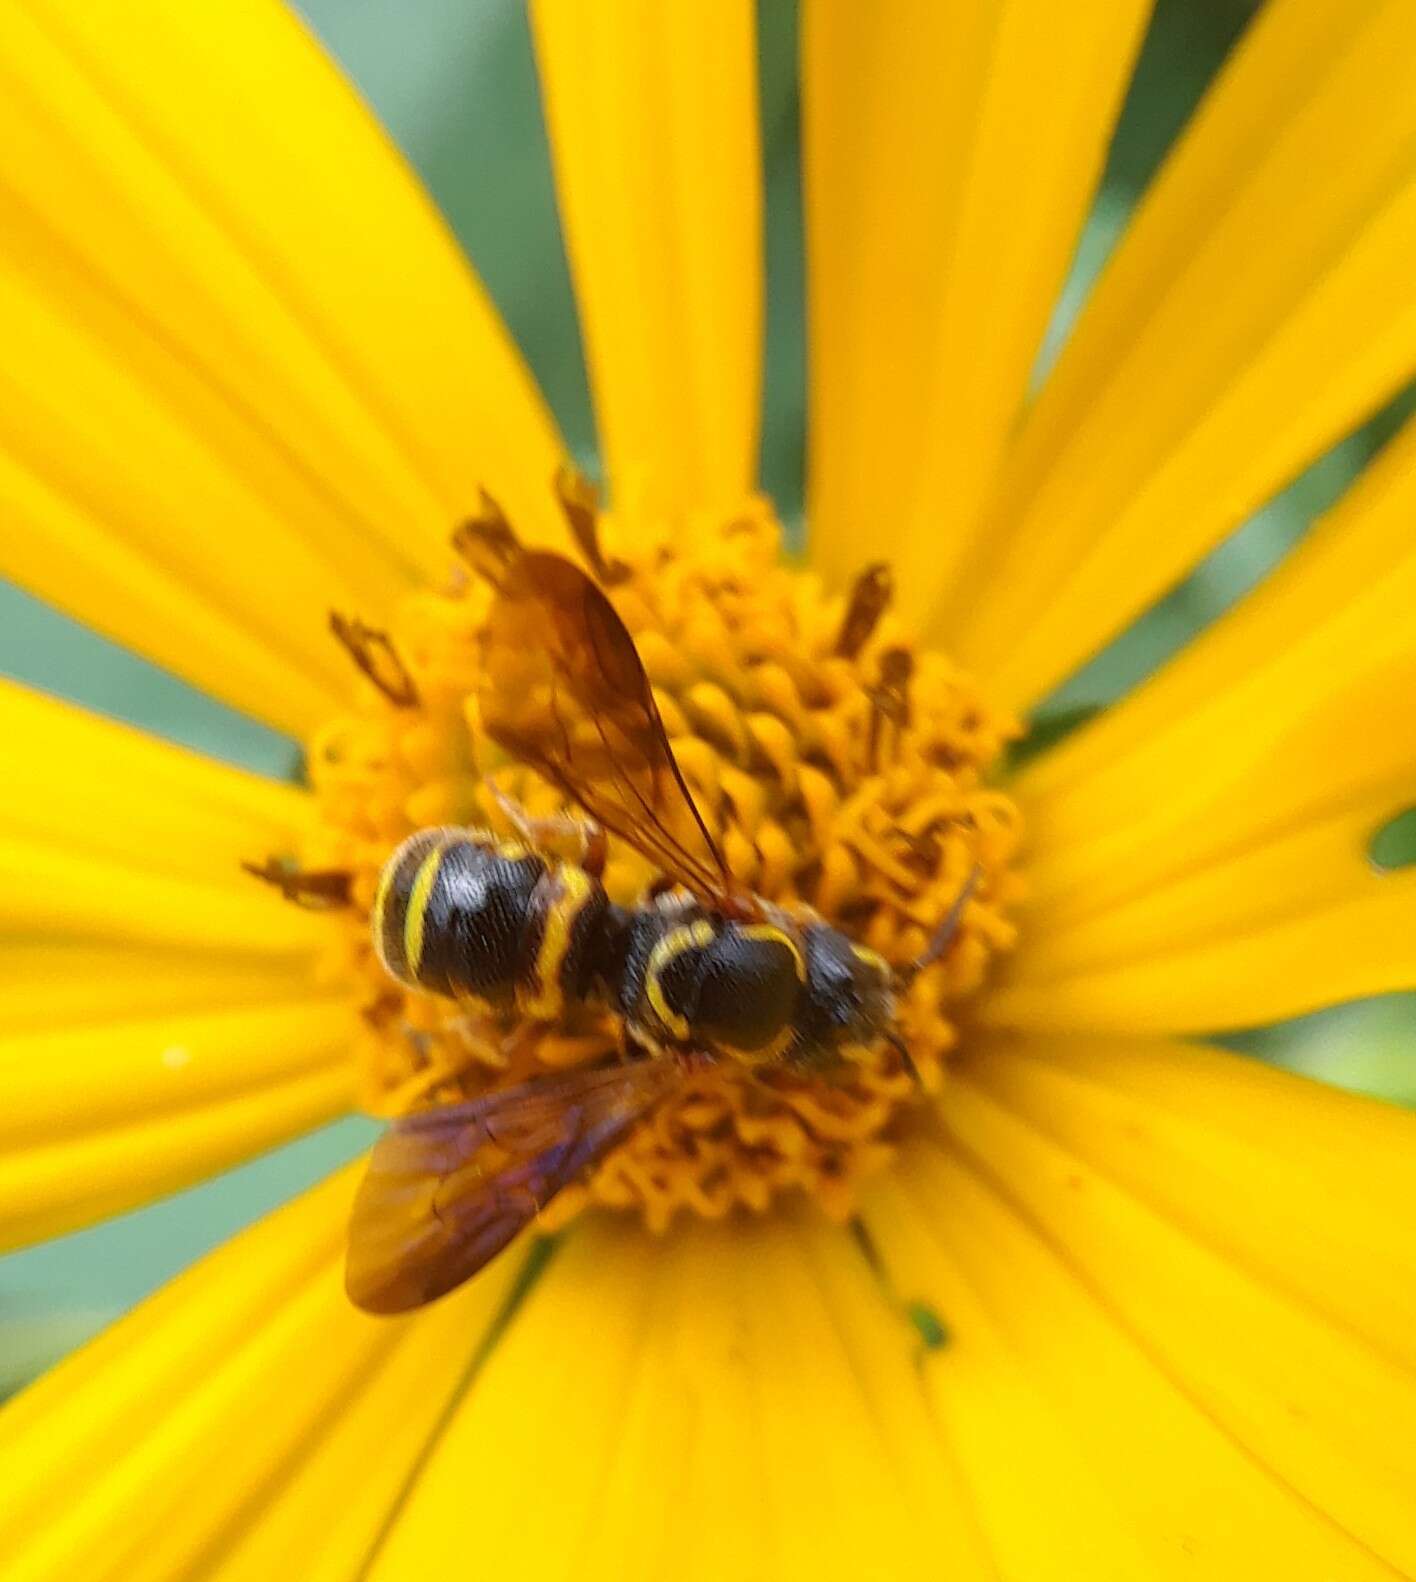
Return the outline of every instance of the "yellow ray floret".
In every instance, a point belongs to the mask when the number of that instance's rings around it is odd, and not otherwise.
[[[1416,875],[1378,872],[1368,856],[1372,835],[1410,804],[1416,763],[1407,702],[1416,684],[1416,637],[1408,614],[1416,597],[1416,560],[1409,528],[1416,505],[1416,424],[1409,424],[1275,575],[1147,685],[1024,775],[1018,791],[1032,811],[1032,924],[1012,981],[988,1009],[996,1020],[1112,1027],[1214,1028],[1277,1018],[1341,999],[1407,986],[1416,978],[1416,947],[1406,926]]]
[[[285,1003],[146,1015],[59,1031],[39,1031],[0,1038],[0,1243],[10,1248],[52,1236],[174,1190],[343,1114],[355,1098],[348,1053],[355,1034],[354,1019],[343,1000],[316,1000],[307,995]]]
[[[1140,1264],[1112,1265],[1107,1273],[1124,1288],[1120,1301],[1068,1242],[1056,1239],[1054,1219],[1076,1222],[1104,1210],[1089,1197],[1087,1171],[1059,1169],[1048,1187],[1053,1216],[1036,1219],[1026,1167],[995,1130],[986,1134],[991,1155],[975,1151],[986,1140],[973,1090],[961,1094],[958,1143],[927,1146],[907,1155],[865,1215],[890,1275],[946,1313],[957,1315],[960,1359],[976,1346],[981,1361],[991,1350],[1016,1399],[993,1399],[993,1413],[1016,1427],[988,1442],[976,1414],[983,1403],[976,1395],[951,1393],[955,1356],[947,1344],[923,1359],[925,1388],[965,1446],[966,1468],[977,1481],[989,1539],[1005,1562],[1017,1563],[1035,1544],[1036,1532],[1007,1530],[1037,1520],[1026,1504],[1035,1485],[1027,1471],[1036,1447],[1051,1437],[1068,1464],[1082,1467],[1085,1523],[1063,1516],[1057,1554],[1027,1575],[1072,1576],[1079,1553],[1094,1544],[1108,1575],[1192,1576],[1197,1559],[1215,1576],[1245,1576],[1280,1556],[1288,1568],[1361,1579],[1391,1575],[1368,1545],[1369,1533],[1351,1533],[1334,1517],[1353,1514],[1337,1487],[1321,1489],[1318,1508],[1286,1479],[1303,1453],[1297,1446],[1271,1464],[1255,1453],[1272,1443],[1197,1387],[1193,1372],[1177,1378],[1152,1333],[1134,1328],[1134,1306],[1155,1276],[1164,1279],[1165,1239],[1147,1239]],[[1206,1360],[1187,1350],[1186,1368],[1233,1374],[1264,1337],[1241,1322],[1229,1332],[1226,1350]],[[1257,1371],[1248,1396],[1274,1424],[1300,1402],[1269,1372]],[[1346,1433],[1338,1428],[1315,1456],[1341,1457]],[[1138,1477],[1134,1447],[1144,1437],[1148,1464]],[[1376,1483],[1371,1511],[1394,1507]],[[1024,1458],[1011,1466],[999,1456],[1006,1442]],[[1327,1355],[1320,1349],[1308,1358],[1320,1370]],[[1310,1445],[1324,1431],[1308,1427]]]
[[[789,1215],[745,1228],[687,1225],[662,1242],[647,1241],[633,1226],[601,1220],[585,1224],[556,1257],[425,1465],[370,1574],[378,1582],[455,1567],[465,1522],[473,1520],[487,1567],[541,1576],[572,1568],[587,1579],[681,1577],[703,1582],[760,1571],[779,1576],[906,1576],[923,1555],[948,1562],[950,1576],[986,1579],[948,1448],[922,1408],[911,1357],[909,1324],[887,1301],[850,1233]],[[527,1525],[523,1515],[528,1500],[553,1501],[557,1520]],[[605,1469],[600,1480],[583,1476],[587,1464]]]
[[[547,0],[530,10],[559,196],[607,472],[613,481],[615,510],[638,522],[678,520],[687,512],[720,513],[740,506],[756,474],[761,372],[762,232],[754,12],[747,0],[602,0],[594,6]]]
[[[9,8],[0,35],[0,139],[9,151],[0,222],[11,248],[0,274],[0,325],[16,377],[2,405],[0,497],[12,526],[0,548],[0,569],[92,624],[253,714],[298,733],[326,714],[339,672],[321,627],[332,590],[344,589],[370,614],[440,562],[449,525],[475,509],[483,485],[543,535],[560,530],[546,483],[560,458],[557,437],[514,348],[429,203],[358,101],[286,5],[266,0],[210,13],[198,29],[179,0],[148,5],[140,37],[121,3],[68,6],[37,0]],[[274,99],[288,108],[278,125],[261,110]]]
[[[1061,8],[1047,0],[894,0],[881,6],[807,0],[801,18],[811,423],[809,517],[813,565],[842,582],[854,573],[866,531],[873,551],[895,562],[902,603],[913,619],[930,611],[966,556],[1024,399],[1033,363],[1097,182],[1114,120],[1150,6],[1148,0],[1077,0]],[[951,648],[949,629],[935,628],[940,646]]]
[[[1352,4],[1347,0],[1282,0],[1265,7],[1172,155],[1123,240],[1015,443],[1005,476],[985,512],[986,546],[937,608],[937,628],[1011,707],[1028,707],[1137,614],[1291,477],[1403,384],[1416,366],[1416,313],[1408,268],[1416,243],[1416,9],[1404,4]]]
[[[222,1578],[258,1578],[292,1567],[309,1582],[348,1578],[370,1549],[517,1272],[515,1259],[431,1313],[395,1322],[368,1319],[348,1306],[340,1275],[344,1225],[355,1177],[351,1169],[305,1195],[192,1268],[0,1413],[0,1475],[6,1489],[6,1567],[16,1579],[77,1577],[173,1582],[211,1566]],[[350,1508],[350,1479],[358,1480],[362,1497]]]
[[[0,819],[7,835],[100,857],[136,869],[250,891],[238,864],[270,847],[285,848],[307,827],[313,808],[306,793],[168,744],[29,688],[0,679],[0,737],[6,744],[6,772],[0,784]]]

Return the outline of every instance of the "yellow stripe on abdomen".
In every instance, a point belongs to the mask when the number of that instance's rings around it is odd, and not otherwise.
[[[410,890],[404,920],[404,952],[408,976],[415,981],[418,977],[423,953],[425,920],[429,902],[446,847],[442,842],[431,850],[420,865]]]
[[[701,919],[692,923],[674,928],[658,941],[651,952],[645,970],[645,992],[651,1007],[661,1024],[679,1041],[685,1042],[691,1037],[691,1028],[686,1018],[672,1009],[668,1004],[659,981],[660,974],[672,959],[686,949],[701,948],[713,941],[716,930],[707,920]]]
[[[559,892],[546,908],[542,938],[537,950],[533,988],[519,997],[522,1013],[533,1019],[552,1020],[560,1015],[564,1007],[564,986],[561,981],[561,969],[570,947],[574,926],[584,904],[593,894],[593,883],[585,870],[566,864],[555,871]]]
[[[381,873],[370,917],[371,936],[378,947],[383,939],[389,898],[397,867],[397,852],[385,864]]]
[[[763,940],[785,946],[792,956],[795,972],[799,982],[805,984],[807,976],[806,962],[801,947],[793,936],[776,925],[766,923],[739,926],[739,937],[745,940]]]

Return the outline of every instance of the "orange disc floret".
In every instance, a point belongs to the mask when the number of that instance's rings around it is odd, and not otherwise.
[[[977,879],[949,949],[914,978],[899,1004],[898,1029],[914,1071],[888,1043],[861,1053],[845,1074],[823,1080],[778,1070],[758,1074],[730,1062],[697,1070],[630,1138],[552,1205],[542,1222],[560,1224],[589,1202],[638,1212],[660,1229],[681,1209],[716,1218],[738,1206],[763,1211],[787,1188],[807,1191],[834,1214],[849,1213],[856,1183],[887,1161],[903,1114],[942,1087],[962,1005],[980,986],[991,958],[1014,942],[1008,914],[1021,889],[1013,868],[1021,833],[1016,807],[988,778],[1017,724],[988,706],[972,680],[942,655],[920,651],[887,607],[888,575],[879,567],[850,594],[830,593],[782,557],[780,525],[761,504],[685,541],[617,553],[608,593],[636,642],[685,781],[737,879],[769,901],[818,914],[899,967],[919,956],[976,867]],[[377,1116],[468,1098],[548,1070],[608,1059],[620,1045],[610,1013],[574,1007],[557,1023],[520,1023],[393,983],[378,963],[367,922],[382,864],[417,827],[470,824],[512,837],[507,800],[539,819],[571,811],[559,791],[504,755],[482,731],[478,689],[504,656],[488,653],[488,590],[460,572],[445,592],[413,595],[399,611],[390,642],[408,685],[365,682],[352,713],[328,725],[310,745],[309,771],[323,817],[302,862],[352,871],[353,907],[345,911],[324,970],[348,983],[364,1011],[360,1071],[364,1105]],[[605,882],[614,900],[633,905],[658,874],[629,844],[611,836]],[[575,860],[573,842],[553,855]]]

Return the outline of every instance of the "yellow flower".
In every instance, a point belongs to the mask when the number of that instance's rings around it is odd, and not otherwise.
[[[1415,875],[1375,873],[1365,843],[1411,796],[1416,427],[1408,426],[1281,569],[1153,680],[1009,783],[1026,828],[1017,947],[962,1019],[935,1111],[861,1187],[853,1229],[802,1203],[649,1236],[632,1215],[586,1214],[541,1270],[525,1247],[421,1315],[380,1322],[350,1308],[340,1278],[351,1175],[343,1172],[202,1261],[0,1413],[5,1579],[554,1577],[1416,1577],[1409,1445],[1416,1430],[1416,1121],[1192,1040],[1416,982]],[[901,618],[968,669],[993,710],[1023,712],[1416,367],[1416,10],[1406,3],[1272,0],[1165,167],[1042,391],[1026,401],[1030,369],[1091,192],[1147,9],[1141,1],[954,0],[862,6],[807,0],[803,51],[811,422],[809,565],[838,599],[865,561],[893,562]],[[388,622],[443,608],[449,530],[489,489],[525,536],[557,542],[559,442],[513,347],[422,196],[296,22],[276,4],[23,0],[1,19],[0,571],[239,708],[312,742],[352,708],[348,664],[325,630],[330,605]],[[5,1031],[0,1046],[0,1231],[16,1246],[143,1202],[338,1114],[355,1099],[356,1002],[329,945],[344,925],[288,907],[237,871],[240,858],[334,839],[349,809],[209,763],[10,684],[1,691]],[[545,2],[533,22],[615,520],[694,551],[753,506],[762,293],[753,24],[747,3]],[[444,738],[411,753],[431,786]]]

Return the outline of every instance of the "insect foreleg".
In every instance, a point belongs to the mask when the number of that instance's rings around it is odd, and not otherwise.
[[[542,848],[554,838],[575,837],[580,843],[579,865],[597,881],[603,876],[607,857],[607,840],[603,829],[596,821],[567,814],[536,816],[530,814],[488,777],[483,782],[488,792],[519,837],[531,848]]]

